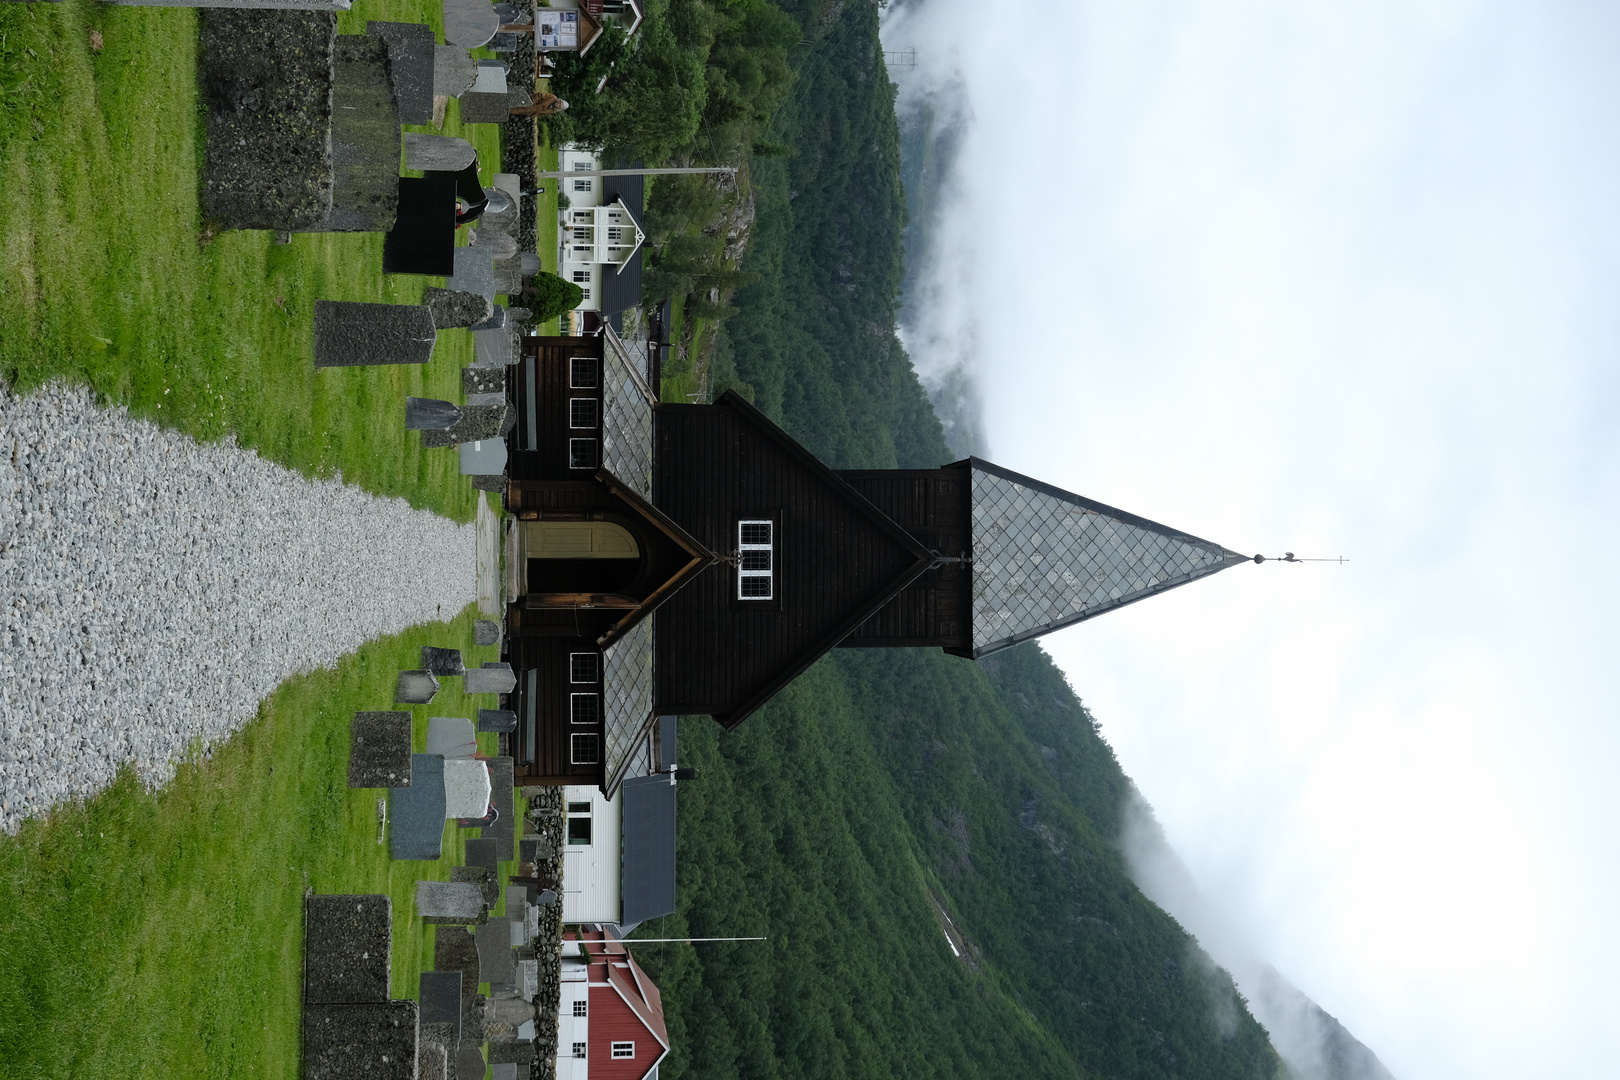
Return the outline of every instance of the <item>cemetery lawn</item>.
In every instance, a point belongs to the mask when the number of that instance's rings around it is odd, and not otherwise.
[[[111,788],[83,805],[58,808],[47,824],[29,822],[18,836],[0,839],[0,1077],[295,1077],[299,1076],[303,893],[388,893],[393,903],[392,997],[416,997],[419,971],[432,967],[432,930],[413,920],[416,879],[445,879],[464,852],[457,828],[447,827],[445,856],[438,862],[391,862],[386,841],[379,846],[375,804],[382,791],[347,789],[348,728],[353,711],[390,707],[397,670],[417,666],[420,645],[471,642],[472,607],[450,622],[426,626],[367,646],[328,669],[288,681],[261,707],[260,718],[156,792],[148,791],[127,770]],[[495,704],[493,695],[463,695],[453,679],[430,707],[434,714],[461,715]],[[428,706],[415,706],[415,749],[424,750]],[[468,663],[495,659],[499,648],[467,648]],[[484,752],[493,754],[495,736],[484,735]]]
[[[442,332],[432,362],[421,366],[314,370],[311,355],[313,305],[316,298],[414,304],[436,279],[381,274],[381,235],[305,233],[278,247],[269,232],[213,232],[199,214],[198,182],[202,140],[195,88],[196,10],[130,7],[66,0],[61,3],[0,5],[0,378],[23,391],[56,378],[87,385],[103,400],[206,441],[231,436],[270,459],[311,475],[333,475],[469,522],[476,503],[451,450],[425,451],[403,427],[403,398],[412,395],[459,400],[459,368],[473,360],[471,334],[461,329]],[[360,0],[339,18],[339,32],[362,32],[368,18],[443,23],[438,4],[419,0]],[[453,100],[443,131],[473,141],[489,176],[499,169],[501,132],[497,125],[462,126]]]

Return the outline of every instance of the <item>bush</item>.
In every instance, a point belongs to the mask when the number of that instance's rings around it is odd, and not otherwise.
[[[576,307],[583,300],[583,292],[580,287],[551,273],[542,272],[535,275],[530,285],[524,289],[524,300],[532,313],[532,318],[524,325],[532,325],[550,320]]]

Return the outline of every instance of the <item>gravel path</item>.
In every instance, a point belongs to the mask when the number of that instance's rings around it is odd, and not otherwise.
[[[312,481],[229,444],[204,444],[95,404],[86,390],[56,386],[19,398],[0,385],[0,828],[9,833],[58,802],[99,791],[126,761],[149,783],[165,782],[188,747],[222,740],[255,716],[260,702],[289,676],[328,664],[372,638],[458,612],[475,597],[474,528],[330,481]]]

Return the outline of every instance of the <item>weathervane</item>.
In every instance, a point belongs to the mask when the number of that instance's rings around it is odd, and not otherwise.
[[[1345,557],[1327,558],[1299,558],[1292,552],[1285,552],[1284,557],[1270,557],[1270,561],[1277,561],[1291,563],[1320,562],[1329,562],[1342,564],[1348,561]],[[1268,561],[1268,557],[1257,553],[1252,559],[1257,565]]]

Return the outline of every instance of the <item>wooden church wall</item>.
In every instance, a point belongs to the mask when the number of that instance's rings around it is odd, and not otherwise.
[[[971,550],[971,474],[964,464],[933,470],[886,470],[846,471],[838,474],[928,549],[953,558]],[[948,564],[932,569],[900,593],[840,643],[844,647],[906,647],[929,646],[960,649],[970,646],[971,586],[970,570],[960,564]]]

